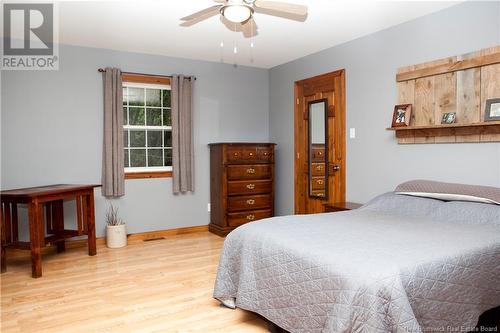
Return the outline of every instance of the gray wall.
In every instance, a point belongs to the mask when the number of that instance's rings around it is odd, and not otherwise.
[[[114,200],[131,233],[209,224],[207,205],[209,201],[209,156],[207,143],[218,141],[268,141],[269,103],[268,70],[241,67],[235,68],[231,65],[71,46],[60,46],[60,71],[6,71],[2,73],[1,156],[1,185],[3,189],[59,183],[100,183],[102,144],[102,78],[97,71],[98,67],[115,66],[126,71],[161,74],[182,73],[198,76],[194,87],[195,165],[195,194],[172,195],[171,179],[126,180],[126,194],[122,199]],[[96,190],[96,219],[98,236],[104,234],[104,219],[107,203]],[[75,218],[69,212],[68,223]]]
[[[500,188],[500,143],[415,145],[397,145],[392,133],[384,130],[390,123],[396,96],[395,74],[398,67],[466,53],[500,44],[500,2],[467,2],[434,14],[349,42],[271,69],[270,74],[270,139],[277,143],[277,214],[293,214],[294,175],[293,170],[293,87],[294,81],[339,69],[346,68],[347,112],[347,128],[356,127],[357,139],[347,139],[347,198],[352,201],[365,202],[376,195],[393,189],[398,183],[410,179],[421,178],[496,186]]]

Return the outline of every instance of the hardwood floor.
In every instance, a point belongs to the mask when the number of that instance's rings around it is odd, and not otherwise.
[[[89,257],[85,247],[69,248],[66,253],[56,254],[52,252],[43,256],[43,278],[32,279],[29,256],[18,257],[8,256],[8,271],[1,275],[1,332],[38,332],[199,332],[267,332],[267,323],[256,315],[239,309],[233,310],[222,307],[212,297],[213,288],[220,251],[224,239],[207,232],[189,234],[169,237],[165,239],[146,242],[134,240],[124,249],[108,249],[104,246],[99,246],[97,256]]]

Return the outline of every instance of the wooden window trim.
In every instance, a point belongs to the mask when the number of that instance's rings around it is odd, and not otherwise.
[[[125,73],[123,74],[122,75],[122,81],[125,82],[145,83],[154,84],[161,84],[170,85],[171,82],[169,77],[163,76],[148,75],[130,74]]]
[[[172,177],[172,171],[148,171],[146,172],[129,172],[125,173],[125,179],[140,179],[159,178],[168,178]]]

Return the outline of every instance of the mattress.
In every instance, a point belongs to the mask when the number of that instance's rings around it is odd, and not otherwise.
[[[214,297],[230,307],[234,306],[258,313],[279,326],[291,332],[465,332],[474,327],[480,314],[486,310],[500,305],[500,206],[466,202],[446,202],[387,193],[378,197],[359,209],[347,212],[277,217],[254,222],[241,226],[228,235],[224,243],[214,289]]]

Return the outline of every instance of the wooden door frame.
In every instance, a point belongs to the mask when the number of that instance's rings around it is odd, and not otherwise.
[[[294,208],[295,214],[305,213],[299,207],[305,196],[309,196],[307,188],[308,184],[303,184],[303,177],[299,177],[298,173],[302,171],[304,160],[307,156],[307,148],[303,142],[304,138],[299,135],[304,129],[304,102],[302,96],[304,83],[311,80],[334,80],[334,131],[329,135],[334,135],[334,147],[335,157],[330,148],[329,154],[330,166],[335,164],[340,166],[340,171],[334,174],[330,173],[330,177],[334,177],[337,182],[335,186],[339,186],[337,198],[331,196],[323,203],[332,203],[340,201],[345,201],[346,183],[346,109],[345,76],[345,69],[338,70],[294,82],[294,189]]]

